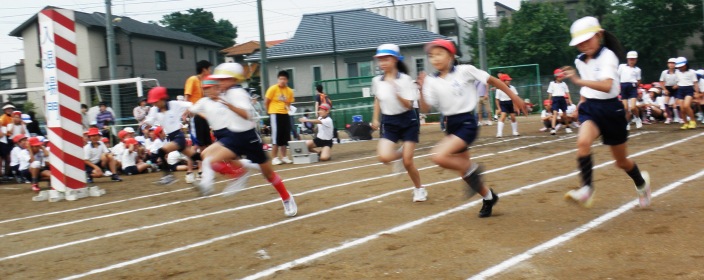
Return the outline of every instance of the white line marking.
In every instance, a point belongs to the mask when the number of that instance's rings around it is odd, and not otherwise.
[[[363,203],[371,201],[375,201],[383,197],[406,191],[413,188],[409,187],[363,200],[357,201],[320,211],[271,224],[258,227],[210,239],[150,255],[124,262],[111,265],[107,267],[92,270],[85,273],[71,276],[61,279],[76,279],[95,274],[120,268],[152,259],[182,251],[207,245],[215,242],[244,234],[266,229],[291,222],[316,216],[336,210]],[[464,210],[479,203],[482,200],[477,200],[447,211],[409,223],[414,225],[406,227],[408,228],[458,211]],[[353,241],[355,245],[348,245],[344,248],[338,250],[330,251],[331,249],[323,251],[329,253],[318,256],[317,258],[351,247],[361,244],[378,237],[374,237],[366,240],[369,236],[364,238],[366,241],[361,242]],[[682,142],[689,139],[684,139],[679,141],[644,151],[637,155],[644,154],[671,146]],[[425,184],[425,187],[452,182],[460,180],[460,178],[456,178]],[[537,160],[537,159],[499,168],[501,170],[527,164]],[[503,195],[510,195],[529,188],[526,186],[515,190],[503,193]],[[550,182],[554,181],[553,179],[530,185],[532,188]],[[287,268],[275,269],[282,266],[281,265],[265,271],[273,270],[268,275]],[[569,174],[561,176],[560,179],[566,178],[574,175],[578,172],[574,172]],[[291,267],[304,262],[293,261]],[[559,155],[557,154],[546,156],[543,159],[551,158]],[[498,171],[498,169],[495,169],[484,172],[484,174]],[[599,168],[613,162],[609,162],[604,164],[599,165],[594,168]],[[378,234],[379,236],[384,233],[389,233],[386,231]],[[412,224],[418,221],[422,221],[416,224]],[[639,135],[634,133],[633,137]],[[341,246],[346,246],[347,242]]]
[[[475,275],[467,279],[476,280],[485,279],[496,275],[507,270],[515,265],[531,258],[536,255],[570,240],[579,235],[597,227],[606,222],[621,215],[629,210],[638,206],[638,200],[636,199],[625,204],[620,207],[597,218],[569,232],[563,234],[537,246],[521,254],[506,260]],[[681,179],[662,188],[651,194],[653,198],[668,192],[688,182],[704,176],[704,169],[697,173],[688,177]]]

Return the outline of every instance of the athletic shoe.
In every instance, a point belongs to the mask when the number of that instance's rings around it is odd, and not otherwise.
[[[104,173],[104,177],[108,177],[113,175],[113,174],[112,172],[108,170],[109,171],[105,171]]]
[[[595,190],[589,186],[584,186],[578,189],[571,190],[565,194],[565,199],[570,199],[574,201],[584,207],[588,208],[592,207]]]
[[[626,125],[626,130],[629,131],[630,129],[630,123]]]
[[[280,160],[282,159],[276,158],[275,157],[272,161],[272,165],[280,165],[284,163]]]
[[[555,130],[556,132],[560,130],[563,126],[561,123],[558,123],[555,128]]]
[[[284,157],[281,160],[283,163],[290,164],[294,162],[287,157]]]
[[[210,185],[204,185],[203,183],[199,182],[198,182],[194,184],[194,189],[199,192],[199,196],[201,196],[202,197],[211,195],[213,193],[213,189],[212,184]]]
[[[540,132],[544,132],[548,130],[548,128],[544,127],[539,129]]]
[[[696,121],[692,120],[690,121],[689,122],[688,129],[696,129],[697,125],[696,126]]]
[[[681,126],[680,129],[683,130],[689,129],[689,124],[685,124]]]
[[[520,133],[516,131],[517,132],[513,132],[512,135],[515,136],[520,136]]]
[[[573,128],[579,128],[580,126],[581,125],[577,122],[572,122],[571,125]]]
[[[635,118],[636,129],[638,129],[642,128],[643,124],[641,119],[639,118]]]
[[[123,181],[117,174],[113,174],[111,177],[111,180],[115,182],[119,182]]]
[[[41,190],[38,185],[39,184],[36,183],[32,184],[31,188],[33,192],[34,191],[36,193],[38,193],[40,190],[41,192]]]
[[[482,218],[490,217],[492,214],[492,209],[494,205],[498,202],[499,198],[499,196],[495,193],[494,193],[493,189],[489,189],[492,195],[492,199],[490,200],[482,200],[483,204],[483,205],[479,212],[479,217]]]
[[[492,126],[493,124],[493,122],[489,120],[488,122],[487,120],[487,126]]]
[[[297,205],[295,201],[294,196],[289,192],[290,199],[284,201],[282,200],[285,215],[289,217],[293,217],[296,216],[297,212]]]
[[[497,133],[496,137],[498,138],[502,138],[503,137],[501,133]]]
[[[158,182],[157,180],[157,184],[166,185],[170,185],[178,181],[178,179],[176,179],[174,175],[171,174],[163,176]]]
[[[666,118],[666,121],[663,123],[668,125],[671,124],[672,120],[671,118],[670,118]]]
[[[234,180],[223,189],[222,193],[224,196],[228,196],[233,195],[244,189],[248,180],[250,176],[249,170],[242,168],[246,171],[242,174],[238,175]]]
[[[88,176],[86,181],[89,185],[90,184],[94,183],[93,178],[90,176]]]
[[[647,119],[643,119],[642,121],[642,125],[643,124],[649,125],[652,124],[650,120],[646,118]]]
[[[569,134],[574,132],[572,130],[570,127],[566,127],[565,130],[565,132]]]
[[[551,129],[550,132],[551,135],[556,135],[556,130],[555,129]]]
[[[187,184],[191,184],[195,182],[195,175],[192,173],[188,173],[190,174],[186,174],[185,179],[185,180]]]
[[[396,160],[391,163],[392,167],[392,173],[394,174],[401,175],[402,173],[406,171],[402,159],[397,159],[399,160]]]
[[[650,177],[648,172],[647,171],[643,171],[642,170],[641,175],[645,181],[645,185],[641,188],[639,189],[636,185],[636,190],[638,195],[640,207],[646,207],[650,205],[651,200],[651,196]]]
[[[200,181],[202,179],[201,174],[202,173],[197,173],[195,177],[196,182],[197,181]]]
[[[427,200],[427,191],[425,188],[421,187],[422,188],[414,188],[413,193],[413,202],[422,202]]]
[[[683,124],[685,123],[683,119],[679,118],[677,118],[676,117],[675,122],[682,124]]]

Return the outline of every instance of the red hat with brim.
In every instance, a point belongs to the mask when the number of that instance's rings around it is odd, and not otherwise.
[[[22,114],[22,112],[20,111],[14,111],[12,114],[12,116],[21,116]]]
[[[12,139],[14,143],[18,143],[23,139],[24,139],[28,137],[24,134],[17,134],[19,135],[15,135]]]
[[[161,133],[163,130],[163,129],[161,126],[157,126],[154,130],[154,135],[158,137]]]
[[[425,50],[427,53],[431,48],[436,47],[440,47],[445,49],[451,53],[451,54],[456,55],[456,48],[453,42],[448,40],[442,39],[436,39],[431,42],[427,44],[426,43]]]
[[[105,137],[102,137],[101,140],[101,142],[106,143],[110,142],[109,141],[109,139]]]
[[[87,135],[90,136],[94,136],[99,135],[97,136],[101,135],[100,130],[97,128],[90,128],[88,131]]]
[[[30,146],[41,146],[44,144],[36,137],[30,137],[28,140]]]
[[[150,89],[148,93],[148,97],[147,102],[150,103],[154,103],[160,100],[167,99],[168,99],[168,95],[167,90],[165,87],[155,87],[151,89]]]
[[[124,140],[124,144],[127,145],[134,145],[138,143],[138,141],[134,138],[127,138]]]
[[[513,79],[507,74],[501,74],[500,76],[499,74],[499,79],[502,81],[510,81]]]

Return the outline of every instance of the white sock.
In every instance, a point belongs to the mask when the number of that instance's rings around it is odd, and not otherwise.
[[[244,168],[254,170],[261,171],[260,165],[254,163],[250,160],[246,159],[242,159],[238,161],[242,164]]]
[[[203,159],[201,166],[201,184],[205,186],[209,186],[213,184],[214,176],[215,178],[215,173],[211,165],[211,159],[207,157],[207,158]]]
[[[513,132],[513,133],[517,133],[518,132],[517,129],[517,122],[512,122],[511,125]]]
[[[482,197],[484,198],[482,199],[487,200],[492,200],[493,198],[493,196],[491,190],[488,190],[487,195]]]
[[[497,135],[502,135],[502,131],[504,126],[504,123],[502,122],[498,122],[497,125]]]

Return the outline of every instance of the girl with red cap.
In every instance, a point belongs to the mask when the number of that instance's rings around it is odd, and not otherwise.
[[[513,102],[510,96],[505,92],[501,89],[496,89],[495,97],[496,107],[500,109],[500,115],[499,119],[497,123],[497,132],[496,137],[500,139],[503,135],[502,130],[503,132],[504,122],[507,116],[510,116],[512,131],[513,136],[520,136],[518,129],[516,117],[516,107]],[[518,95],[517,91],[515,87],[511,85],[512,78],[507,74],[499,74],[499,80],[506,84],[506,85],[514,95]]]
[[[481,177],[482,169],[480,165],[471,161],[468,148],[478,136],[478,129],[477,122],[472,112],[476,106],[478,98],[474,81],[492,85],[505,92],[513,101],[515,106],[525,113],[525,106],[521,99],[511,91],[506,84],[484,71],[478,69],[471,65],[455,65],[455,59],[456,49],[453,43],[447,40],[438,39],[426,45],[426,49],[430,63],[438,71],[430,75],[420,75],[417,82],[422,86],[421,107],[424,111],[428,111],[428,106],[433,106],[447,117],[446,135],[432,150],[432,160],[441,167],[457,171],[465,182],[468,196],[478,193],[483,197],[483,206],[479,213],[479,217],[490,217],[492,213],[492,208],[498,201],[498,196],[484,184]]]
[[[330,108],[329,104],[324,103],[320,105],[319,104],[317,113],[318,117],[317,119],[309,119],[306,117],[299,118],[299,122],[306,123],[316,124],[318,132],[313,140],[307,140],[306,143],[310,152],[318,153],[320,161],[326,161],[331,159],[331,149],[333,145],[334,127],[332,119],[329,115]],[[318,152],[314,148],[321,148]]]
[[[593,17],[584,17],[574,22],[570,29],[572,39],[569,46],[575,46],[581,53],[575,61],[576,69],[566,66],[562,68],[566,78],[570,79],[576,86],[581,86],[578,112],[581,125],[579,131],[577,141],[577,155],[582,185],[579,189],[571,190],[564,196],[586,207],[591,207],[595,191],[592,178],[593,166],[591,147],[594,141],[601,135],[603,144],[610,146],[611,152],[616,162],[616,166],[624,170],[634,181],[641,207],[649,206],[651,196],[649,176],[647,172],[641,172],[633,160],[628,158],[626,141],[628,137],[626,114],[623,105],[618,99],[620,89],[619,78],[617,68],[619,60],[617,53],[622,54],[623,50],[618,41],[612,34],[602,29],[597,19]]]

